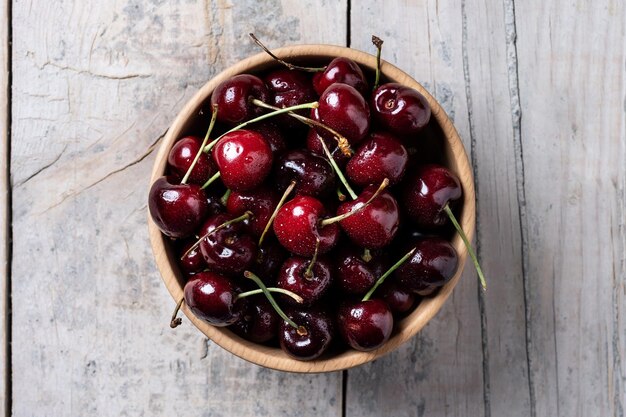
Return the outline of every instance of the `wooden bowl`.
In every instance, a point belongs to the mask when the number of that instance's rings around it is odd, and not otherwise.
[[[459,236],[455,233],[452,243],[459,255],[459,268],[452,280],[433,297],[424,299],[412,313],[395,324],[394,332],[389,341],[377,350],[365,353],[351,350],[307,362],[295,360],[289,357],[278,348],[267,347],[244,340],[225,328],[214,327],[195,317],[184,304],[182,310],[189,320],[211,340],[236,356],[265,367],[284,371],[308,373],[337,371],[353,367],[374,360],[395,349],[420,331],[439,310],[457,284],[467,257],[467,251]],[[463,199],[459,222],[471,241],[475,225],[475,195],[472,171],[462,143],[451,121],[438,103],[422,86],[401,70],[384,61],[381,68],[384,79],[413,87],[426,97],[432,109],[430,126],[442,144],[442,163],[458,175],[463,189]],[[233,75],[244,73],[254,73],[278,66],[266,53],[260,53],[241,61],[225,70],[205,84],[185,106],[172,123],[158,152],[151,176],[151,183],[164,174],[169,150],[177,139],[190,132],[199,122],[198,114],[216,86]],[[366,53],[344,47],[325,45],[301,45],[280,48],[273,51],[278,57],[292,63],[324,64],[336,57],[342,56],[354,60],[366,71],[374,71],[376,67],[376,57]],[[176,256],[167,239],[149,217],[149,231],[153,252],[164,282],[175,302],[183,297],[184,278],[176,263]],[[209,122],[204,120],[204,126]]]

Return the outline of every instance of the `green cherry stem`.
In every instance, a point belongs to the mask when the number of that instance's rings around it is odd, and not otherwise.
[[[249,35],[256,44],[265,52],[275,60],[285,66],[291,70],[299,70],[307,72],[323,72],[327,67],[308,67],[298,66],[287,62],[279,58],[268,49],[253,33],[249,33]]]
[[[348,140],[342,135],[333,129],[317,121],[293,112],[291,110],[286,113],[292,117],[311,127],[317,127],[325,130],[332,134],[337,142],[339,148],[344,155],[350,157],[353,153]],[[282,109],[268,104],[256,99],[252,99],[251,103],[263,108],[275,110],[285,110],[289,108]]]
[[[204,153],[208,153],[217,143],[221,138],[228,134],[241,129],[251,124],[274,117],[281,114],[289,113],[296,110],[316,108],[318,105],[318,101],[305,103],[284,108],[278,108],[272,107],[273,111],[262,115],[242,123],[222,134],[202,148]],[[251,101],[256,105],[260,107],[257,102],[263,103],[262,101],[255,99]]]
[[[177,318],[177,315],[184,301],[184,297],[181,297],[181,298],[178,302],[172,315],[170,323],[170,326],[172,329],[177,327],[182,324],[182,320],[181,318]]]
[[[457,220],[453,213],[448,204],[446,204],[443,209],[446,213],[450,219],[453,225],[459,234],[464,243],[473,262],[475,267],[483,290],[485,291],[487,287],[485,278],[482,270],[480,266],[476,255],[466,235]]]
[[[246,211],[244,214],[236,218],[227,221],[219,225],[201,237],[181,256],[181,260],[185,258],[188,254],[200,245],[201,242],[208,237],[220,230],[224,229],[232,224],[240,222],[249,219],[252,215],[251,211]]]
[[[320,143],[327,158],[340,180],[353,200],[355,200],[358,198],[356,194],[349,184],[347,180],[343,174],[341,170],[336,163],[329,150],[323,139],[324,138],[319,137]]]
[[[362,301],[366,301],[369,300],[378,287],[384,282],[386,278],[390,275],[399,267],[409,258],[413,255],[417,248],[414,248],[406,254],[398,261],[378,279],[374,285],[363,298]]]
[[[232,190],[231,189],[227,189],[220,199],[220,203],[224,206],[228,205],[227,204],[228,199],[232,192]]]
[[[314,254],[306,270],[305,269],[304,275],[305,279],[310,280],[313,278],[313,274],[312,270],[317,260],[319,249],[320,243],[320,239],[316,237],[316,242]]]
[[[259,240],[258,246],[261,247],[265,237],[271,226],[280,209],[284,204],[287,198],[296,185],[296,181],[291,181],[290,185],[287,188],[283,194],[272,214],[265,227]]]
[[[202,185],[201,189],[203,190],[206,188],[219,178],[221,174],[220,173],[219,171],[218,171]]]
[[[380,194],[389,184],[389,181],[386,177],[373,195],[364,203],[360,205],[356,205],[348,212],[334,217],[323,219],[320,223],[322,227],[326,226],[333,223],[341,221],[359,212],[369,205],[373,200],[377,198]]]
[[[293,292],[282,288],[274,287],[268,287],[267,290],[274,293],[280,293],[288,296],[298,303],[302,304],[304,300],[300,296]],[[264,293],[262,289],[257,289],[244,292],[237,295],[236,300],[254,295],[260,294]]]
[[[200,157],[208,141],[210,135],[214,127],[216,119],[218,106],[214,105],[212,108],[212,114],[209,126],[205,136],[202,143],[191,164],[184,176],[180,184],[185,184],[187,181],[192,171]]]
[[[383,40],[378,37],[374,35],[372,37],[372,43],[376,46],[377,50],[376,61],[377,65],[376,66],[375,80],[373,88],[374,91],[379,85],[381,70],[380,71],[381,65],[381,53],[383,42]]]
[[[265,295],[272,306],[280,317],[291,326],[297,330],[299,334],[302,330],[306,335],[306,329],[302,326],[298,325],[286,315],[277,303],[274,298],[260,278],[253,273],[249,271],[244,271],[244,276],[249,279],[253,280],[259,287]]]

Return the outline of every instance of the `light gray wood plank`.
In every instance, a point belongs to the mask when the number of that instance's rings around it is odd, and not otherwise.
[[[348,372],[346,402],[347,416],[371,416],[388,415],[398,416],[451,415],[476,416],[484,414],[483,367],[480,315],[476,274],[469,263],[452,296],[438,314],[416,338],[381,360]],[[369,40],[374,33],[384,39],[383,59],[403,69],[424,85],[441,103],[454,122],[469,151],[470,139],[463,56],[461,2],[388,2],[384,5],[371,1],[352,2],[351,15],[351,41],[353,47],[367,51],[375,51]]]
[[[508,19],[516,24],[517,68],[521,117],[517,132],[520,148],[521,187],[523,200],[522,215],[528,301],[530,370],[533,416],[623,416],[626,399],[626,371],[624,359],[626,352],[626,322],[624,318],[626,270],[624,197],[626,176],[626,142],[624,114],[626,4],[614,1],[584,2],[505,2]]]
[[[0,173],[0,267],[2,271],[0,275],[0,409],[0,415],[6,415],[8,386],[7,376],[8,310],[7,304],[9,287],[9,247],[10,243],[9,198],[8,180],[9,168],[7,163],[10,144],[8,134],[8,130],[10,98],[9,71],[10,63],[9,50],[10,22],[8,1],[0,1],[0,19],[2,23],[0,31],[0,159],[2,166]]]
[[[168,325],[174,302],[167,293],[156,270],[147,237],[146,198],[154,148],[180,107],[214,73],[257,50],[247,39],[247,32],[254,32],[272,47],[290,43],[343,42],[345,38],[346,1],[330,2],[319,8],[316,2],[247,1],[169,2],[126,0],[119,2],[51,2],[35,0],[14,2],[12,159],[14,248],[13,257],[13,416],[185,415],[224,416],[230,415],[287,416],[297,412],[341,415],[342,374],[296,375],[269,371],[235,358],[208,341],[187,322],[173,332]]]

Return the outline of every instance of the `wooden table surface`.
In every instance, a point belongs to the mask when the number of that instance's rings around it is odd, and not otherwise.
[[[625,416],[626,401],[626,160],[625,103],[626,5],[621,0],[509,0],[319,1],[149,0],[84,1],[2,0],[0,4],[0,158],[7,163],[2,171],[0,255],[6,265],[4,297],[0,297],[5,360],[0,360],[4,414],[16,416],[300,416]],[[379,361],[345,372],[315,375],[296,375],[267,370],[233,357],[203,337],[188,321],[174,331],[167,326],[174,303],[161,281],[148,243],[146,202],[149,176],[156,148],[176,113],[206,80],[234,62],[258,51],[246,35],[253,31],[271,47],[304,43],[331,43],[373,52],[369,37],[374,33],[385,39],[383,58],[405,69],[434,94],[454,120],[473,162],[478,204],[476,247],[490,286],[483,295],[470,265],[444,308],[415,339]]]

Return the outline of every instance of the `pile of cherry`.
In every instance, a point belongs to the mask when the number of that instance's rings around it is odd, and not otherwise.
[[[178,139],[169,152],[166,175],[153,182],[148,198],[151,218],[177,249],[179,267],[187,279],[183,294],[172,319],[173,327],[181,322],[174,317],[183,301],[195,315],[215,326],[227,326],[238,335],[255,343],[278,344],[288,355],[301,360],[316,359],[330,348],[338,352],[347,345],[362,352],[379,348],[391,337],[395,319],[409,314],[424,296],[431,295],[450,280],[458,268],[458,255],[449,240],[450,221],[470,247],[452,212],[463,193],[457,176],[442,165],[419,163],[423,132],[432,114],[426,98],[416,90],[396,83],[379,83],[380,63],[373,84],[355,62],[340,56],[321,69],[298,67],[278,60],[288,66],[259,74],[240,74],[225,81],[214,90],[210,99],[210,124],[204,138],[189,135]]]

